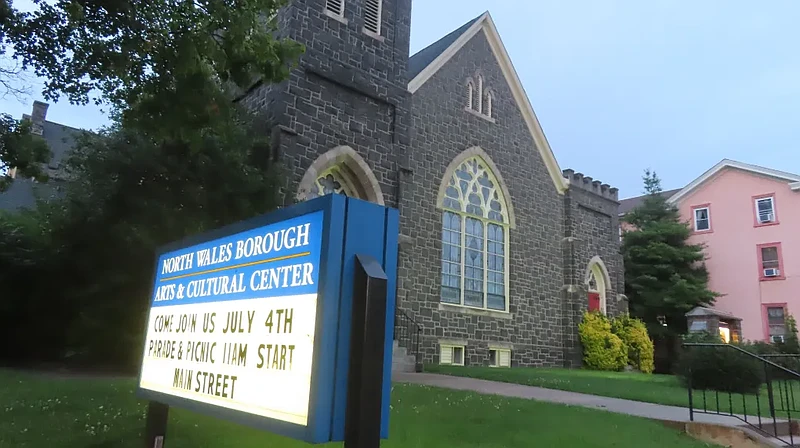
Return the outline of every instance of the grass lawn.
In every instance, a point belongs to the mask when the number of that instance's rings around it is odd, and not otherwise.
[[[676,376],[622,372],[605,372],[571,369],[525,368],[501,369],[485,367],[466,367],[426,365],[425,372],[475,378],[604,396],[661,404],[685,407],[689,406],[688,392],[685,386],[681,385]],[[757,408],[761,409],[761,415],[768,416],[766,387],[762,387],[762,392],[757,403],[755,395],[742,396],[737,394],[731,397],[726,393],[717,395],[712,391],[705,391],[705,409],[726,413],[733,412],[739,414],[757,415]],[[695,390],[693,394],[694,409],[704,409],[703,392]],[[800,405],[800,383],[790,382],[795,391],[789,391],[789,395]],[[785,381],[772,383],[776,389],[774,395],[776,408],[780,408],[779,403],[783,396],[777,392],[778,384],[784,387]],[[778,415],[786,415],[779,411]]]
[[[397,385],[393,389],[390,439],[381,444],[385,447],[473,447],[488,448],[541,446],[546,447],[654,447],[691,448],[709,446],[651,421],[594,410],[419,386]],[[140,448],[146,406],[137,400],[133,392],[134,380],[63,379],[0,370],[0,447],[29,448]],[[304,444],[174,408],[168,430],[165,448],[254,448],[258,447],[301,448]]]

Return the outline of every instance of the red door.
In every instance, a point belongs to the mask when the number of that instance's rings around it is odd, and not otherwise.
[[[600,311],[600,294],[591,292],[587,294],[589,299],[588,307],[589,311]]]

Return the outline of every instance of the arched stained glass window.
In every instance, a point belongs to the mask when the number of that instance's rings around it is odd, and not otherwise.
[[[307,195],[307,199],[311,199],[333,193],[347,195],[345,196],[357,197],[356,189],[351,180],[342,170],[339,166],[332,166],[320,174],[317,178],[313,186]]]
[[[442,237],[442,281],[441,300],[445,303],[503,311],[508,311],[507,289],[508,281],[508,217],[505,199],[494,175],[480,158],[474,156],[462,163],[448,181],[442,205],[444,209]]]

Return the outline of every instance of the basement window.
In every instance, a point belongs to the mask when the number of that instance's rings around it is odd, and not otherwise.
[[[451,365],[464,366],[464,346],[442,345],[440,347],[440,365]]]
[[[511,367],[511,351],[506,349],[489,349],[489,365],[492,367],[500,367],[507,368]]]

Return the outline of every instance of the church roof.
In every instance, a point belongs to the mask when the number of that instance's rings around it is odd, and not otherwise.
[[[446,50],[477,21],[484,15],[481,15],[472,20],[410,57],[408,64],[408,73],[409,79],[413,79],[428,66]]]
[[[489,12],[486,12],[479,17],[469,22],[432,45],[413,56],[409,62],[410,79],[408,90],[413,94],[418,90],[464,47],[468,41],[482,31],[485,35],[493,53],[508,84],[515,102],[518,106],[534,141],[536,149],[540,153],[556,189],[560,194],[564,194],[569,187],[569,181],[565,178],[559,165],[547,140],[517,73]]]

